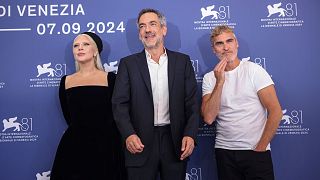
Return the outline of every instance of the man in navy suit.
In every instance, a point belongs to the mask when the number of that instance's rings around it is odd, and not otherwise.
[[[199,116],[199,109],[196,98],[197,86],[193,68],[188,55],[168,50],[164,46],[164,37],[167,33],[167,29],[165,17],[158,11],[153,9],[144,9],[140,11],[137,21],[139,32],[139,37],[145,48],[142,52],[131,55],[121,59],[119,67],[112,100],[114,117],[118,127],[125,141],[126,147],[126,165],[128,172],[128,176],[130,180],[155,180],[159,173],[161,180],[185,180],[187,161],[195,146],[195,139],[197,135]]]

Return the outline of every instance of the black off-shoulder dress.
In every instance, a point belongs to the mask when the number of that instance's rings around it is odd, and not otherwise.
[[[115,73],[108,73],[108,86],[81,86],[65,89],[65,82],[66,76],[62,77],[60,84],[59,95],[62,111],[68,125],[67,129],[63,135],[57,150],[51,174],[51,180],[122,180],[126,179],[126,174],[124,160],[123,147],[121,143],[121,138],[114,121],[112,110],[111,100],[115,78]]]

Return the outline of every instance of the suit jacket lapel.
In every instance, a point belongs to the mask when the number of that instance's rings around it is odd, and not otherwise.
[[[147,62],[146,57],[145,50],[141,51],[143,52],[137,54],[137,56],[138,56],[136,60],[137,60],[138,67],[139,69],[146,86],[147,86],[147,88],[152,98],[152,94],[151,83],[150,76]]]
[[[175,71],[176,59],[175,54],[173,54],[170,50],[166,49],[167,54],[168,58],[168,77],[169,89],[169,93],[172,90],[173,86]]]

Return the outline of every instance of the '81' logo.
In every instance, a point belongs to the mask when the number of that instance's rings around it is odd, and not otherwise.
[[[228,6],[219,6],[218,9],[218,15],[219,19],[230,19],[230,7]]]
[[[258,65],[259,65],[267,71],[267,61],[265,57],[256,57],[253,59],[250,58],[252,57],[245,57],[247,58],[242,58],[241,62],[242,61],[249,61],[249,60],[253,62]]]
[[[255,61],[253,62],[259,65],[265,69],[266,71],[267,69],[266,58],[264,57],[260,57],[262,58],[258,57],[256,58],[252,61]]]
[[[195,74],[198,74],[199,70],[199,60],[190,60],[194,69]]]
[[[286,17],[298,16],[297,3],[292,3],[282,4],[282,2],[279,3],[271,4],[267,6],[268,12],[268,16],[266,17],[269,17],[273,15],[278,15],[278,17],[283,17],[288,16]]]
[[[16,131],[18,132],[22,131],[24,132],[28,131],[32,131],[32,118],[23,118],[19,121],[17,117],[11,117],[13,118],[3,119],[3,128],[2,132],[4,132],[8,130]]]
[[[282,121],[284,121],[283,124],[288,124],[288,125],[292,124],[294,125],[299,123],[302,124],[303,122],[303,111],[301,110],[295,110],[295,109],[291,111],[287,111],[287,109],[283,109],[285,110],[282,110],[283,114],[283,116],[281,120]]]
[[[202,180],[202,177],[201,168],[191,168],[189,173],[186,173],[186,177],[185,180]]]
[[[50,65],[52,64],[50,61],[49,63],[45,63],[41,65],[37,65],[37,70],[38,74],[37,77],[39,77],[43,75],[46,75],[48,77],[61,77],[66,74],[66,64],[56,64],[53,66]]]

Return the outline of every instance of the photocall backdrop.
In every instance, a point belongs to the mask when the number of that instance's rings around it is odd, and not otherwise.
[[[318,58],[320,37],[319,12],[320,1],[287,0],[283,1],[278,0],[264,1],[248,0],[244,1],[232,0],[221,1],[215,0],[178,0],[174,1],[166,0],[159,1],[141,0],[130,1],[126,0],[108,1],[91,0],[51,1],[0,1],[0,60],[0,180],[48,180],[57,147],[66,126],[60,107],[58,96],[58,88],[60,79],[63,75],[75,72],[72,50],[72,41],[80,32],[89,31],[95,32],[103,38],[104,48],[102,55],[103,64],[107,71],[116,71],[120,58],[136,52],[140,52],[143,48],[138,38],[136,23],[137,14],[143,8],[151,7],[160,10],[167,18],[168,33],[166,37],[166,48],[189,54],[194,67],[199,88],[199,103],[201,99],[201,85],[204,74],[212,70],[217,61],[211,50],[209,39],[211,29],[218,25],[226,24],[234,28],[239,44],[239,56],[244,61],[249,60],[261,65],[273,77],[284,114],[276,135],[271,144],[276,180],[315,180],[320,178],[319,163],[320,144],[318,139],[320,122],[319,120],[320,62]],[[189,162],[186,180],[217,180],[217,174],[214,153],[214,126],[209,126],[200,121],[199,126],[198,144]]]

